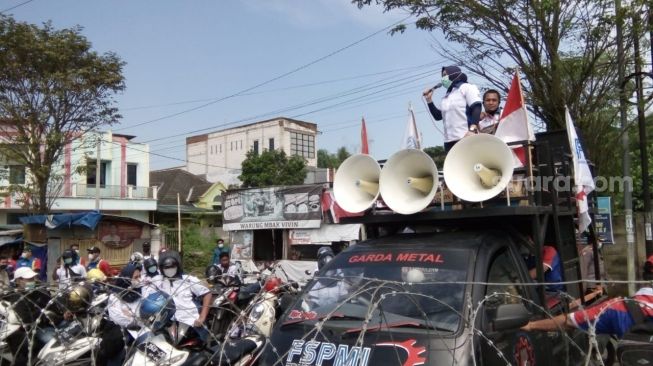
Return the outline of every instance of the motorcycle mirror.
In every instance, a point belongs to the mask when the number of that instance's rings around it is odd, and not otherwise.
[[[310,276],[314,273],[312,271],[308,270],[306,270],[305,273],[306,275]]]

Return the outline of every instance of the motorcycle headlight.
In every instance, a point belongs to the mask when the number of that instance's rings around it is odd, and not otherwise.
[[[265,305],[262,303],[257,303],[251,310],[249,317],[250,321],[255,322],[261,317],[265,309]]]

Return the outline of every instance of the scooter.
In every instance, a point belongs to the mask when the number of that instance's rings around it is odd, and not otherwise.
[[[190,327],[182,323],[174,322],[169,327],[152,333],[151,332],[141,335],[134,343],[132,354],[123,365],[130,366],[164,365],[171,366],[209,365],[225,365],[240,366],[251,365],[256,359],[265,342],[265,337],[258,335],[253,335],[243,339],[231,342],[219,343],[208,350],[195,338],[187,337]]]
[[[211,279],[214,284],[213,291],[214,299],[208,317],[208,328],[217,340],[222,340],[231,324],[241,312],[241,309],[246,307],[251,301],[257,295],[261,288],[260,284],[256,283],[251,284],[241,287],[241,283],[235,278],[231,276],[221,276]]]
[[[109,294],[101,293],[95,296],[85,316],[78,317],[69,323],[64,327],[56,330],[56,335],[39,351],[37,365],[87,365],[91,362],[101,339],[100,330],[104,312],[108,303]]]
[[[13,356],[10,350],[7,342],[7,338],[19,330],[22,326],[20,321],[15,312],[11,307],[11,304],[7,301],[0,301],[0,357],[4,360],[8,361],[10,364],[13,363]]]

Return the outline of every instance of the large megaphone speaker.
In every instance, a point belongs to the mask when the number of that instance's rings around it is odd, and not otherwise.
[[[362,212],[372,205],[377,199],[379,195],[379,178],[381,169],[377,161],[370,156],[365,154],[357,154],[346,159],[340,166],[337,171],[334,179],[333,190],[336,201],[340,207],[349,212],[354,213]]]
[[[454,195],[463,200],[473,202],[478,202],[490,199],[506,188],[512,178],[514,166],[513,153],[506,143],[497,137],[487,134],[479,134],[463,138],[454,145],[447,155],[444,164],[444,179],[448,188]]]
[[[393,154],[384,165],[380,177],[380,192],[386,205],[395,212],[402,214],[411,214],[421,211],[429,205],[436,194],[438,182],[438,169],[430,156],[420,150],[412,149],[406,149]]]

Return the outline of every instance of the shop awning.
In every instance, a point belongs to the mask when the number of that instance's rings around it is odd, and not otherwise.
[[[360,224],[337,225],[335,224],[323,224],[320,228],[314,229],[302,229],[290,230],[289,237],[290,245],[307,244],[329,244],[332,242],[360,240]]]

